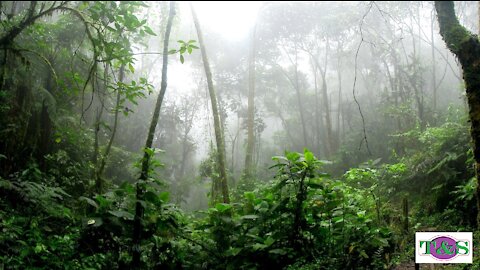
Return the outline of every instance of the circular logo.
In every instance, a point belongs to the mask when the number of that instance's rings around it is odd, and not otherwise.
[[[447,260],[451,259],[457,255],[456,240],[446,236],[441,236],[432,240],[431,244],[430,242],[430,247],[431,255],[437,259],[442,260]]]

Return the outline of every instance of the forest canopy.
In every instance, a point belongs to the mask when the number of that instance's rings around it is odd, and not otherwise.
[[[40,1],[0,1],[0,269],[419,269],[415,262],[415,232],[472,232],[477,244],[480,221],[480,84],[480,3],[467,1],[311,2]],[[443,269],[480,269],[480,261],[475,248],[473,264],[445,265]]]

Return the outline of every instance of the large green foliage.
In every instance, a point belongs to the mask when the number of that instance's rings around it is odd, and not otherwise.
[[[21,3],[17,14],[1,13],[0,38],[7,36],[18,26],[25,26],[16,36],[1,46],[0,117],[0,269],[127,269],[131,262],[133,221],[136,202],[144,208],[141,237],[142,266],[147,269],[391,269],[402,262],[412,260],[414,230],[473,231],[477,211],[475,193],[478,184],[473,172],[473,161],[464,109],[453,107],[432,113],[425,89],[426,62],[415,53],[399,61],[400,49],[386,43],[371,47],[371,55],[359,53],[360,70],[366,89],[383,91],[378,100],[359,92],[359,99],[365,113],[366,125],[361,127],[358,113],[351,108],[345,95],[333,96],[331,57],[348,71],[351,65],[343,57],[352,50],[354,12],[335,4],[330,15],[324,13],[324,4],[275,6],[265,15],[266,25],[259,24],[258,60],[256,70],[263,101],[258,107],[256,122],[259,138],[269,121],[260,119],[265,110],[280,118],[283,129],[276,132],[271,142],[258,139],[258,176],[234,182],[239,147],[233,144],[231,169],[232,203],[206,206],[207,181],[219,177],[214,148],[195,171],[196,134],[191,130],[202,99],[200,95],[186,96],[180,105],[170,101],[163,106],[156,141],[163,148],[162,163],[155,159],[156,149],[144,149],[151,161],[142,200],[137,201],[134,183],[139,170],[138,151],[147,132],[143,124],[150,115],[148,95],[154,90],[150,81],[136,73],[137,46],[147,41],[145,37],[157,35],[143,16],[146,4],[142,2],[98,2]],[[222,95],[221,113],[225,130],[229,129],[229,112],[237,112],[239,129],[231,143],[240,144],[243,70],[236,46],[225,45],[222,39],[211,48],[224,54],[213,55],[219,89],[228,89]],[[336,55],[326,55],[325,70],[332,116],[337,108],[339,124],[332,134],[337,154],[325,152],[324,111],[321,107],[320,84],[313,89],[309,72],[295,64],[282,66],[282,54],[302,58],[309,53],[310,60],[321,60],[320,52],[327,48],[319,36],[338,46]],[[387,40],[401,40],[390,24],[392,18],[369,14],[364,34],[369,41],[379,34]],[[197,47],[195,40],[178,40],[178,49],[169,50],[170,54],[178,53],[182,64]],[[307,145],[313,149],[273,157],[273,167],[265,161],[282,147],[299,151]],[[113,133],[116,114],[122,118],[115,141],[106,152]],[[188,200],[190,209],[207,209],[186,214],[175,205]],[[50,4],[53,9],[27,25],[22,23],[30,15],[41,14]],[[366,128],[372,157],[358,139],[365,136],[361,128]],[[392,4],[392,12],[403,16],[412,11]],[[101,175],[94,175],[103,160],[107,166]],[[390,85],[386,85],[385,69],[391,68]],[[381,54],[383,63],[364,58]],[[318,160],[313,153],[331,158],[334,162]],[[99,178],[106,183],[101,190],[94,188]],[[285,17],[296,20],[284,26]],[[342,24],[332,20],[330,16],[341,18]],[[1,2],[1,12],[10,4]],[[297,86],[290,79],[298,75]],[[298,131],[306,124],[305,135]]]
[[[346,267],[358,269],[362,267],[369,268],[374,262],[373,254],[378,251],[382,257],[390,245],[391,232],[385,227],[378,226],[375,220],[375,205],[366,192],[347,185],[341,181],[329,179],[327,175],[319,171],[322,162],[316,159],[311,151],[306,150],[303,154],[290,152],[283,156],[274,157],[278,171],[276,178],[272,183],[259,187],[254,191],[244,193],[244,198],[233,204],[218,204],[207,211],[207,218],[195,225],[191,237],[211,247],[204,252],[206,257],[200,257],[197,266],[206,261],[209,269],[263,269],[267,267],[282,268],[295,263],[295,267],[311,264],[324,268],[335,269]]]

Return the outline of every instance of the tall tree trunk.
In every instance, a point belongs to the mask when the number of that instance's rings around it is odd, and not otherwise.
[[[310,54],[313,64],[312,66],[314,78],[314,86],[315,108],[315,114],[316,134],[317,134],[316,143],[319,149],[322,144],[323,152],[321,156],[328,158],[329,149],[325,134],[325,125],[322,112],[320,111],[321,107],[319,103],[318,78],[317,74],[318,70],[318,65],[314,62],[318,60],[311,54]],[[320,149],[317,150],[320,151]]]
[[[308,141],[307,137],[308,137],[306,125],[304,108],[300,89],[298,73],[298,45],[295,41],[294,46],[295,55],[293,59],[285,48],[285,52],[290,62],[294,68],[294,76],[293,80],[288,74],[286,70],[285,72],[282,67],[276,63],[280,70],[290,82],[295,91],[297,99],[298,109],[300,116],[302,130],[303,140],[303,147],[308,147]]]
[[[240,120],[240,116],[237,112],[237,129],[235,135],[232,139],[231,152],[231,171],[235,176],[236,174],[237,163],[236,154],[236,149],[238,149],[238,143],[240,139],[240,133],[241,129]],[[232,184],[235,186],[235,183]]]
[[[189,154],[192,150],[192,148],[188,141],[189,135],[193,125],[195,114],[198,108],[198,99],[194,97],[193,104],[189,103],[185,103],[183,109],[185,114],[184,123],[185,124],[182,142],[182,161],[180,169],[180,179],[184,178],[188,158]],[[184,102],[188,102],[186,99]]]
[[[320,127],[319,121],[320,119],[320,113],[319,111],[320,107],[318,101],[318,93],[317,76],[317,72],[316,67],[313,61],[314,60],[311,60],[314,79],[314,87],[315,115],[314,113],[315,119],[315,125],[314,140],[313,144],[317,155],[320,156]]]
[[[48,105],[46,105],[46,100],[43,100],[41,113],[40,114],[39,136],[38,141],[38,154],[37,159],[39,162],[39,166],[42,171],[46,171],[47,167],[45,156],[50,152],[51,146],[51,135],[53,126],[53,122],[50,118],[48,110]]]
[[[95,119],[94,130],[94,147],[92,155],[91,162],[93,164],[93,168],[91,174],[91,178],[94,179],[99,180],[96,178],[98,165],[99,147],[99,140],[100,126],[104,108],[103,103],[102,101],[100,105],[101,106],[97,106]],[[103,82],[103,90],[106,91],[108,86],[109,81],[108,76],[108,65],[105,65],[104,69]],[[97,189],[96,187],[98,193],[98,185],[96,184]]]
[[[334,147],[332,147],[336,144],[334,142],[334,138],[332,132],[332,127],[330,109],[329,99],[327,89],[326,77],[326,73],[328,65],[329,45],[329,40],[327,36],[326,45],[325,60],[323,70],[319,70],[321,71],[322,79],[322,85],[323,105],[325,112],[325,120],[327,132],[328,148],[329,148],[328,153],[329,158],[335,151]]]
[[[107,159],[110,153],[111,148],[116,134],[118,123],[118,119],[120,108],[119,108],[121,96],[121,92],[120,89],[117,89],[117,93],[115,106],[114,121],[110,139],[108,143],[103,156],[102,157],[98,170],[96,174],[96,187],[97,193],[102,193],[103,189],[103,180],[102,176],[104,171]],[[123,83],[124,77],[125,64],[122,64],[119,71],[119,81]]]
[[[132,256],[132,268],[137,269],[141,268],[141,253],[142,221],[144,210],[142,204],[140,203],[143,199],[143,195],[145,187],[145,182],[148,178],[150,160],[151,156],[145,151],[142,161],[140,177],[136,185],[136,204],[134,220],[134,227],[132,241],[133,239]],[[169,15],[164,38],[162,71],[161,88],[156,103],[145,145],[145,150],[152,147],[154,135],[159,116],[160,110],[167,86],[168,51],[169,39],[173,21],[175,14],[175,2],[171,0]]]
[[[255,140],[254,131],[254,126],[255,106],[254,102],[255,90],[255,42],[256,28],[256,24],[252,27],[251,45],[249,59],[249,75],[248,108],[248,132],[246,153],[245,164],[245,178],[251,178],[255,170],[253,166],[253,156]]]
[[[455,13],[453,1],[435,1],[435,7],[437,12],[437,16],[440,28],[440,33],[450,51],[456,55],[463,69],[463,76],[465,83],[467,96],[467,100],[469,107],[469,116],[471,124],[471,129],[470,131],[473,143],[473,151],[475,162],[475,170],[477,181],[480,175],[480,42],[477,36],[471,33],[459,23]],[[477,199],[477,227],[480,227],[480,185],[477,185],[476,195]]]
[[[99,107],[97,107],[96,112],[95,122],[94,131],[94,147],[91,159],[91,163],[93,164],[93,168],[91,172],[91,176],[94,180],[96,176],[96,170],[98,162],[99,150],[99,139],[100,125],[101,119],[103,112],[103,108]]]
[[[336,125],[337,139],[335,147],[338,149],[340,147],[341,143],[340,138],[341,138],[340,134],[340,117],[342,110],[342,86],[341,65],[341,61],[340,54],[342,53],[342,49],[341,48],[343,44],[340,42],[338,42],[337,53],[337,68],[338,88],[338,96],[337,117],[337,121]]]
[[[214,87],[209,63],[201,30],[196,13],[192,5],[190,5],[193,18],[198,38],[206,75],[210,99],[211,101],[214,124],[215,135],[217,150],[217,159],[219,174],[219,179],[214,178],[214,182],[219,181],[213,184],[221,189],[221,195],[222,193],[224,203],[229,203],[229,197],[227,179],[227,175],[225,165],[225,147],[224,136],[220,117],[218,109],[217,99]],[[212,199],[213,202],[219,202],[219,195],[217,190],[213,190]]]
[[[437,95],[436,76],[436,69],[435,54],[435,50],[434,31],[434,15],[432,10],[431,19],[431,47],[432,67],[432,78],[433,106],[433,110],[434,114],[436,112],[437,104]]]
[[[319,62],[317,57],[310,52],[308,52],[313,60],[322,78],[322,95],[323,109],[325,113],[325,117],[326,141],[325,146],[327,159],[332,153],[334,151],[333,146],[334,145],[333,140],[332,128],[330,111],[329,102],[328,91],[326,81],[326,71],[328,64],[328,57],[329,51],[328,38],[327,40],[327,46],[326,50],[324,66],[322,67]]]
[[[301,97],[298,74],[298,56],[297,45],[295,42],[295,56],[294,69],[295,67],[294,74],[294,87],[296,91],[297,100],[298,104],[298,110],[299,110],[302,127],[303,140],[304,144],[303,147],[307,147],[308,145],[307,133],[306,124],[304,113],[304,108],[303,103]]]

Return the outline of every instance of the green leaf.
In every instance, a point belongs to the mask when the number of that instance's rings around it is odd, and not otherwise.
[[[284,255],[288,252],[286,250],[282,249],[272,249],[274,250],[270,250],[269,253],[274,254]]]
[[[443,187],[446,185],[442,183],[442,184],[437,185],[431,188],[431,190],[435,190],[443,188]]]
[[[29,252],[30,254],[30,250],[26,248],[25,248],[21,250],[20,255],[21,257],[25,257],[28,256]]]
[[[358,211],[357,214],[358,217],[365,217],[366,213],[366,210],[362,210],[364,211]]]
[[[156,35],[150,27],[146,26],[144,26],[144,31],[149,34],[155,36],[156,36]]]
[[[183,65],[184,62],[184,58],[183,55],[180,55],[180,61]]]
[[[288,159],[286,157],[282,156],[274,156],[273,155],[272,160],[279,162],[280,161],[288,161]]]
[[[231,223],[232,222],[232,218],[227,216],[221,216],[220,218],[223,222],[227,223]]]
[[[252,192],[244,192],[244,196],[247,200],[252,201],[255,199],[255,194]]]
[[[142,200],[136,200],[136,202],[140,203],[140,205],[144,208],[148,207],[147,206],[147,205],[146,201]]]
[[[231,248],[227,250],[227,254],[231,256],[235,256],[239,254],[242,249],[240,248]]]
[[[265,249],[267,246],[263,244],[257,243],[252,246],[253,250],[258,250]]]
[[[341,217],[335,217],[331,220],[335,223],[340,223],[344,221],[345,220]]]
[[[363,249],[361,252],[360,250],[360,256],[364,257],[366,259],[370,257],[365,253],[365,252]]]
[[[314,161],[315,158],[314,157],[313,153],[307,150],[305,150],[304,155],[306,161],[310,163],[310,162]]]
[[[176,49],[172,49],[168,51],[168,54],[174,54],[178,51]]]
[[[232,205],[224,203],[217,203],[215,207],[219,212],[224,212],[232,208]]]
[[[99,203],[99,207],[102,208],[107,208],[111,203],[110,201],[105,198],[105,197],[101,195],[97,195],[95,198],[98,203]]]
[[[89,198],[85,197],[83,197],[83,196],[78,199],[86,201],[89,205],[90,205],[96,208],[97,210],[99,207],[99,205],[93,200]]]
[[[158,201],[158,197],[155,193],[151,191],[148,191],[143,194],[143,198],[146,199],[144,200],[150,202],[154,204]]]
[[[245,219],[250,219],[255,220],[253,219],[257,219],[260,217],[257,215],[245,215],[240,218]]]
[[[34,252],[37,254],[43,251],[43,250],[47,250],[46,249],[45,245],[41,244],[37,244],[35,248],[34,247]]]
[[[159,196],[160,200],[163,202],[168,202],[169,200],[169,192],[164,191],[166,192],[161,192]]]
[[[155,148],[144,148],[145,153],[149,156],[151,157],[153,156],[155,152]]]
[[[128,212],[121,210],[117,211],[107,211],[111,214],[117,217],[122,218],[129,220],[133,220],[134,219],[134,215]]]
[[[273,239],[270,235],[264,242],[264,243],[267,247],[272,245],[275,241],[275,239]]]
[[[320,183],[315,182],[311,181],[310,180],[307,184],[308,187],[316,189],[320,189],[323,188],[323,185]]]
[[[286,154],[286,158],[290,161],[297,161],[300,157],[300,155],[296,152],[289,152]]]
[[[131,73],[134,73],[135,71],[135,70],[132,64],[130,62],[128,66],[128,67]]]

